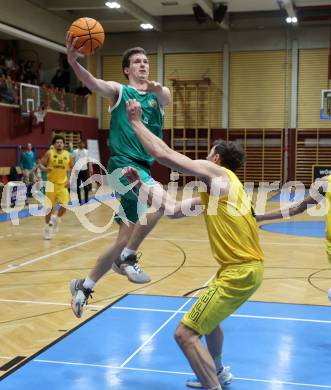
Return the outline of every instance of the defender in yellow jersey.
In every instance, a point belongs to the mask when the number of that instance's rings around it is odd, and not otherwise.
[[[238,144],[219,140],[215,142],[206,160],[193,160],[173,150],[148,130],[141,121],[141,109],[139,103],[131,99],[127,104],[127,112],[131,125],[145,148],[159,163],[187,175],[200,177],[206,185],[207,193],[201,195],[201,203],[204,207],[204,216],[207,227],[210,243],[213,255],[220,266],[219,270],[207,289],[192,307],[184,316],[176,331],[175,337],[177,342],[183,351],[198,378],[195,383],[187,382],[187,386],[202,387],[209,390],[220,389],[222,384],[226,385],[231,381],[232,377],[227,368],[224,368],[220,359],[223,340],[223,332],[219,326],[220,322],[230,315],[252,295],[261,284],[263,276],[263,255],[259,242],[255,217],[248,199],[241,183],[234,173],[242,164],[244,160],[244,153]],[[139,179],[139,173],[133,168],[127,168],[127,176],[132,181],[137,180],[139,186],[145,186]],[[199,338],[204,335],[207,339],[208,351]]]
[[[278,209],[257,216],[257,221],[263,221],[276,219],[281,218],[285,216],[293,216],[302,213],[312,206],[314,206],[322,201],[323,197],[326,197],[327,204],[326,223],[326,251],[329,264],[331,267],[331,175],[317,179],[312,185],[308,195],[301,201],[293,205],[289,208]],[[331,302],[331,287],[328,290],[328,298]]]
[[[54,136],[52,143],[54,147],[46,152],[46,153],[41,160],[42,167],[46,170],[47,174],[46,191],[45,195],[50,200],[52,207],[48,214],[45,216],[44,239],[51,239],[50,225],[53,227],[53,232],[58,232],[58,219],[64,215],[66,211],[65,207],[69,201],[69,196],[68,187],[69,183],[68,178],[68,171],[71,171],[73,164],[71,155],[68,151],[64,150],[64,138],[61,136]],[[52,214],[55,210],[56,204],[60,205],[57,215]]]

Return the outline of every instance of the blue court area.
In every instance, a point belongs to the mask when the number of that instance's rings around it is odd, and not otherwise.
[[[259,227],[263,230],[275,233],[282,234],[302,236],[313,237],[325,237],[325,221],[289,221],[287,222],[282,222],[266,224]]]
[[[0,389],[5,390],[68,389],[77,390],[105,389],[122,390],[185,390],[185,379],[190,377],[191,369],[173,339],[175,329],[181,317],[195,300],[187,298],[137,295],[128,295],[104,310],[14,371],[1,382]],[[224,363],[231,366],[234,376],[233,382],[229,388],[233,390],[266,390],[331,389],[331,308],[326,306],[315,306],[252,302],[248,302],[224,322],[225,338]]]

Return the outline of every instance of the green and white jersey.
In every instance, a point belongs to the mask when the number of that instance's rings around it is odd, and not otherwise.
[[[119,97],[115,105],[111,111],[111,117],[109,138],[109,142],[111,155],[111,159],[122,160],[124,165],[128,163],[132,160],[139,164],[140,162],[144,166],[151,166],[155,159],[149,154],[148,154],[133,130],[130,124],[126,110],[126,102],[130,99],[136,99],[140,104],[142,108],[142,121],[149,130],[158,137],[162,139],[163,117],[163,111],[158,102],[156,95],[152,93],[141,92],[129,85],[122,85]]]

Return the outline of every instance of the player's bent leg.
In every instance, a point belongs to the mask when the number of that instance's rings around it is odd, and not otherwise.
[[[51,210],[50,208],[45,218],[45,224],[43,228],[43,238],[46,240],[50,240],[52,239],[51,228],[50,224],[52,212],[55,208],[56,202],[56,196],[55,192],[50,192],[50,191],[45,193],[45,208],[50,207],[50,203],[52,207]],[[47,202],[46,200],[47,197]]]
[[[70,284],[71,297],[71,307],[75,316],[79,318],[82,316],[84,307],[87,303],[88,297],[91,296],[92,290],[93,287],[100,278],[111,269],[114,259],[119,256],[125,245],[133,229],[134,224],[128,226],[121,222],[117,238],[114,244],[103,254],[99,257],[95,266],[86,279],[73,279]],[[92,286],[87,285],[92,282]]]
[[[232,381],[233,375],[232,375],[230,367],[226,366],[223,366],[222,358],[222,354],[224,335],[222,328],[218,325],[213,331],[205,336],[208,350],[212,357],[214,361],[216,368],[218,378],[220,383],[223,388],[229,385]],[[200,382],[197,377],[191,377],[186,382],[186,386],[193,388],[202,388],[202,384]]]
[[[53,228],[53,233],[58,233],[59,231],[59,223],[60,219],[66,212],[66,206],[68,205],[69,201],[69,193],[68,188],[64,185],[60,185],[62,186],[56,186],[56,194],[57,200],[60,205],[57,214],[53,214],[51,217],[51,221]]]
[[[71,301],[71,307],[73,312],[77,318],[81,317],[83,313],[83,308],[87,303],[88,299],[91,295],[94,292],[90,289],[88,289],[84,288],[83,283],[84,283],[84,279],[73,279],[70,284],[70,290],[72,298]]]
[[[105,274],[111,269],[115,259],[119,257],[122,251],[126,245],[132,232],[134,228],[133,224],[126,225],[124,222],[121,222],[118,234],[116,240],[110,248],[103,254],[99,257],[95,266],[88,277],[96,282]]]
[[[146,273],[143,270],[138,264],[139,256],[136,251],[142,242],[145,238],[155,226],[163,214],[159,212],[154,212],[156,213],[146,215],[147,223],[143,225],[139,222],[136,224],[130,237],[129,241],[126,246],[122,252],[120,257],[114,262],[113,268],[116,272],[125,274],[131,282],[138,283],[147,283],[151,281],[150,276]]]
[[[149,275],[145,273],[138,263],[138,257],[136,252],[134,250],[126,252],[124,257],[121,258],[121,252],[114,262],[112,267],[115,272],[126,276],[131,282],[141,284],[150,282],[151,279]],[[132,235],[135,230],[138,235],[138,241],[141,242],[151,229],[152,227],[145,226],[143,225],[141,231],[136,225],[139,219],[139,210],[146,210],[146,208],[143,204],[139,204],[138,199],[135,195],[134,197],[125,194],[121,199],[121,204],[124,214],[123,218],[132,223],[133,229],[130,236],[123,249],[127,247]],[[137,233],[137,229],[139,229]]]
[[[176,205],[176,201],[170,197],[160,184],[148,175],[143,178],[145,185],[139,192],[140,206],[140,211],[138,213],[139,203],[135,201],[129,203],[129,200],[124,200],[122,204],[127,216],[132,220],[137,221],[135,228],[126,247],[121,254],[121,257],[114,262],[113,268],[115,272],[126,274],[129,280],[135,283],[148,283],[151,279],[149,275],[144,272],[138,263],[139,259],[136,252],[142,242],[154,227],[165,212],[167,206]],[[147,202],[150,207],[147,209]]]
[[[202,388],[209,389],[217,389],[221,387],[216,372],[216,368],[213,360],[211,356],[200,340],[200,335],[195,330],[191,329],[181,322],[177,328],[175,334],[175,338],[177,343],[180,347],[187,358],[193,370],[199,379],[199,381],[202,385]]]

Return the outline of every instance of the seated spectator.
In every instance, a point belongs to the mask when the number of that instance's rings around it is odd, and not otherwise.
[[[62,71],[61,69],[57,69],[56,73],[53,77],[51,81],[51,84],[56,88],[60,89],[64,88],[64,85]]]
[[[8,70],[9,70],[15,67],[15,64],[13,58],[10,56],[9,56],[5,58],[5,65]]]
[[[82,96],[87,96],[92,93],[89,89],[80,82],[80,85],[76,88],[75,93],[76,94]]]
[[[1,79],[0,77],[0,101],[4,103],[11,104],[15,103],[15,92],[13,88],[11,79],[9,76],[6,78],[2,77]]]
[[[37,73],[36,71],[37,75],[37,85],[41,85],[40,86],[44,85],[44,72],[42,63],[41,62],[38,64]]]
[[[5,76],[7,75],[7,71],[6,71],[7,69],[5,65],[5,57],[4,55],[0,55],[0,78],[2,74],[3,75]]]

